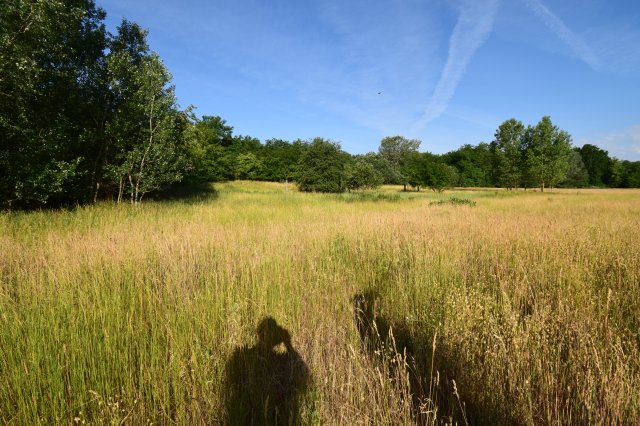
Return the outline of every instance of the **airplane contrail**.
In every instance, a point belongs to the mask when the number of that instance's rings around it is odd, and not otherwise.
[[[539,0],[521,0],[539,19],[567,45],[571,48],[578,57],[592,68],[597,70],[600,66],[600,62],[593,50],[577,35],[569,29],[559,17],[553,13]]]
[[[495,13],[500,0],[492,0],[478,1],[469,0],[465,1],[450,39],[448,56],[446,64],[429,103],[420,119],[412,126],[415,133],[444,112],[453,96],[462,77],[475,52],[484,44],[492,31]]]

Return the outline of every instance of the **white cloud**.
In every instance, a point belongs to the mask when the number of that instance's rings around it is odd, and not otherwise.
[[[484,44],[492,31],[495,13],[497,9],[499,1],[495,0],[476,1],[466,0],[462,6],[459,17],[450,39],[449,46],[448,58],[430,101],[421,118],[413,125],[413,133],[418,132],[427,124],[442,114],[446,109],[457,88],[460,81],[475,52]]]
[[[640,160],[640,125],[635,125],[626,129],[611,132],[597,136],[582,139],[577,145],[581,146],[585,144],[592,144],[608,151],[611,156],[626,160],[635,161]]]
[[[579,36],[570,30],[558,16],[553,13],[539,0],[521,0],[548,28],[559,37],[561,41],[571,48],[576,55],[593,69],[599,69],[601,65],[599,59],[590,46],[585,43]]]

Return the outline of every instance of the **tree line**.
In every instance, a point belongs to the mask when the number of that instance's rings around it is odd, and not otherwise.
[[[297,182],[302,191],[337,192],[374,188],[382,184],[402,184],[405,190],[427,188],[438,190],[453,186],[467,186],[519,188],[567,186],[640,187],[640,162],[619,161],[597,146],[572,147],[570,135],[544,117],[535,125],[526,126],[514,118],[501,123],[490,143],[467,145],[441,156],[419,151],[420,141],[399,136],[384,137],[377,152],[355,155],[344,152],[339,143],[321,138],[290,141],[271,139],[263,143],[254,137],[233,134],[233,128],[219,116],[196,117],[190,107],[183,109],[178,105],[168,69],[147,43],[147,32],[134,22],[123,20],[113,35],[104,26],[105,12],[90,0],[44,1],[10,0],[0,10],[0,208],[27,208],[80,204],[105,199],[138,203],[147,195],[177,181],[189,183],[241,179]]]
[[[427,188],[438,191],[448,187],[503,187],[508,189],[525,188],[576,187],[640,187],[640,162],[621,161],[608,155],[607,151],[590,144],[573,148],[570,135],[554,124],[547,115],[536,124],[527,126],[515,119],[507,120],[499,126],[491,142],[475,145],[465,145],[454,151],[440,155],[419,151],[421,141],[400,136],[385,137],[381,141],[377,152],[354,155],[344,152],[339,143],[317,137],[309,141],[298,140],[290,142],[273,138],[262,144],[256,139],[244,136],[234,136],[232,127],[219,117],[205,117],[194,124],[198,134],[199,146],[203,146],[200,163],[198,179],[205,181],[240,179],[278,181],[296,181],[302,191],[337,192],[374,188],[382,184],[403,185],[405,190]]]

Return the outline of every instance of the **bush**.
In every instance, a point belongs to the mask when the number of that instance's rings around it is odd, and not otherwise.
[[[431,202],[430,205],[442,205],[446,204],[459,205],[468,205],[472,207],[476,206],[476,202],[472,200],[468,199],[461,198],[455,197],[449,197],[451,198]]]
[[[346,166],[348,159],[348,154],[343,151],[338,143],[319,138],[315,138],[307,147],[300,158],[298,174],[296,179],[300,190],[306,192],[316,192],[337,193],[344,192],[346,188],[347,177],[346,172]]]

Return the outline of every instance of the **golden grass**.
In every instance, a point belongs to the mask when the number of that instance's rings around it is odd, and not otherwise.
[[[552,424],[586,423],[631,424],[640,422],[640,244],[640,190],[565,190],[541,193],[497,190],[402,193],[388,186],[380,190],[388,199],[298,193],[291,184],[236,182],[216,185],[218,197],[197,202],[146,203],[137,207],[102,204],[64,212],[3,213],[0,223],[0,422],[12,424],[63,423],[210,424],[224,422],[225,368],[235,349],[255,342],[255,326],[269,315],[291,333],[293,345],[312,372],[312,385],[304,397],[300,414],[307,424],[410,424],[421,422]],[[410,351],[378,356],[366,352],[354,320],[353,297],[366,291],[377,294],[376,316],[410,341]],[[431,201],[452,196],[474,199],[476,206],[430,205]],[[410,378],[411,373],[427,384],[421,392]]]

